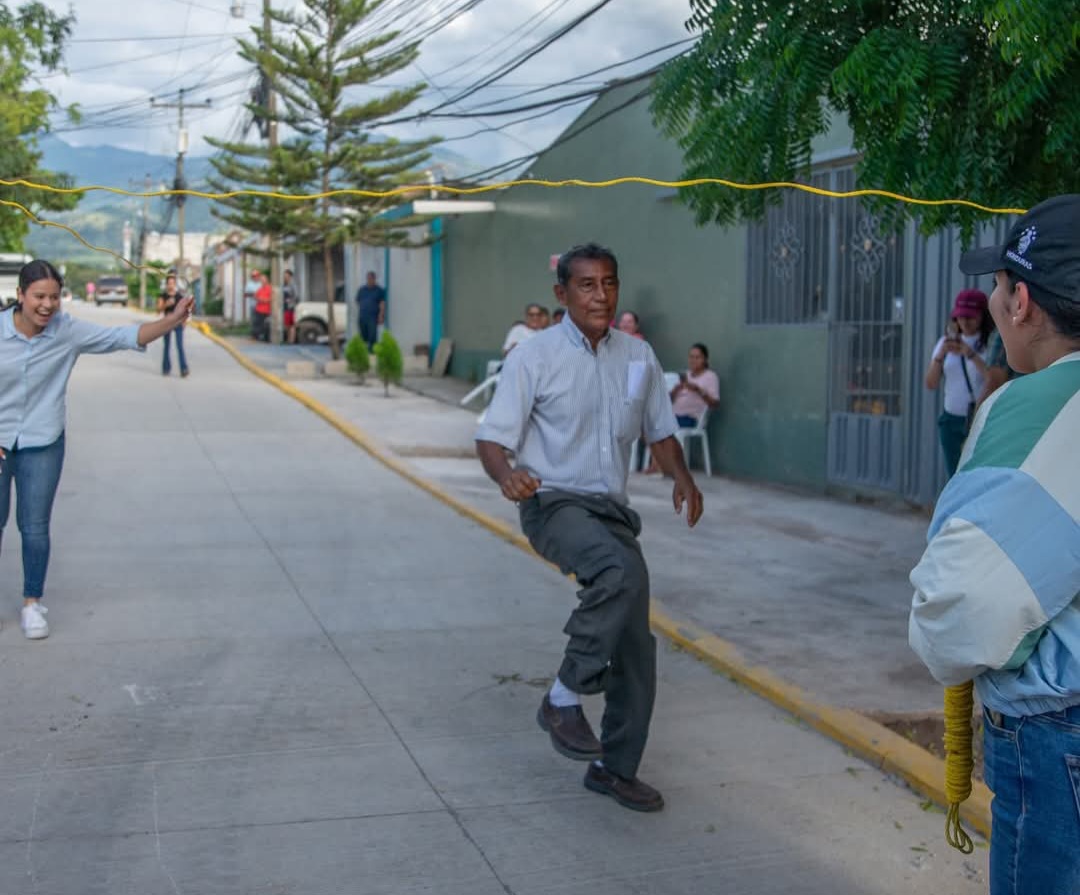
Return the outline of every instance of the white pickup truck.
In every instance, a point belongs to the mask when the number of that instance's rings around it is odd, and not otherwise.
[[[329,331],[326,299],[306,300],[298,303],[295,310],[296,330],[296,339],[298,343],[313,344],[327,341]],[[339,340],[344,340],[347,329],[347,316],[348,310],[344,285],[339,283],[335,290],[334,313],[335,330]]]

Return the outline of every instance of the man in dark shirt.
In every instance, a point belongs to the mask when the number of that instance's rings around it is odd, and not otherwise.
[[[385,289],[377,284],[376,272],[369,271],[366,278],[366,284],[359,289],[356,297],[359,313],[359,323],[361,336],[371,350],[374,346],[377,336],[378,326],[385,323],[386,294]]]

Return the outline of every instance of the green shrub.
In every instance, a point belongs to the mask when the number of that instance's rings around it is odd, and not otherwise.
[[[389,383],[400,384],[404,368],[403,359],[399,345],[388,329],[384,329],[382,336],[374,348],[376,359],[376,375],[384,383],[385,394],[389,397]]]
[[[350,339],[345,348],[345,359],[350,370],[359,376],[363,383],[370,369],[370,359],[367,345],[358,333]]]

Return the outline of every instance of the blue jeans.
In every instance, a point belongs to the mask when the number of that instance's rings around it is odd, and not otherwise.
[[[1080,705],[1066,710],[1023,718],[993,716],[984,710],[985,777],[993,793],[990,862],[990,895],[1076,895],[1080,890]]]
[[[951,478],[956,472],[962,452],[968,433],[967,418],[943,411],[938,418],[939,439],[943,450],[947,475]]]
[[[188,368],[183,346],[183,336],[184,326],[180,325],[170,332],[166,332],[163,337],[163,349],[162,372],[167,375],[171,370],[170,347],[170,340],[172,335],[175,335],[178,360],[181,372],[186,372]]]
[[[377,340],[378,320],[377,314],[372,315],[361,313],[359,317],[359,327],[362,340],[368,345],[369,350],[373,348]]]
[[[8,520],[10,508],[11,483],[14,479],[16,494],[16,522],[21,535],[24,579],[23,596],[33,598],[42,598],[50,551],[50,528],[51,512],[63,465],[66,438],[62,435],[49,446],[8,450],[0,475],[0,535]]]

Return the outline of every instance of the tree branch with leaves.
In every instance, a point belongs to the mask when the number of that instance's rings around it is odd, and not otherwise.
[[[692,0],[687,29],[701,36],[692,51],[669,64],[657,79],[652,108],[657,122],[684,150],[685,178],[718,177],[750,183],[807,178],[814,139],[828,132],[833,115],[843,115],[852,131],[860,185],[929,199],[960,198],[991,206],[1029,207],[1049,195],[1080,190],[1080,22],[1075,1],[1035,0],[1021,4],[1005,0],[835,0],[825,4],[794,0]],[[682,192],[700,223],[760,217],[767,202],[780,201],[778,192],[742,191],[707,185]],[[896,216],[917,215],[924,233],[955,223],[969,237],[983,214],[954,205],[918,209],[893,203],[887,207]]]
[[[61,67],[65,45],[74,27],[74,15],[59,16],[41,2],[30,2],[13,9],[0,0],[0,180],[22,180],[58,187],[70,187],[73,181],[66,175],[42,169],[36,136],[49,129],[49,116],[58,106],[54,96],[33,82],[40,73],[55,71]],[[33,213],[68,210],[77,204],[78,195],[61,194],[24,187],[0,187],[0,198],[18,203]],[[22,251],[24,240],[31,222],[21,211],[10,206],[0,206],[0,251]],[[73,107],[67,111],[73,118],[78,116]]]

